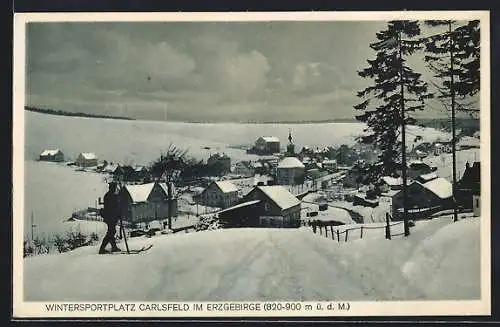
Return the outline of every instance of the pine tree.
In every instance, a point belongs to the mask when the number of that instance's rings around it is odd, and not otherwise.
[[[479,92],[480,86],[480,30],[479,21],[470,21],[458,26],[456,21],[448,20],[435,20],[431,21],[425,21],[426,25],[438,28],[445,28],[445,30],[427,37],[422,40],[425,44],[425,49],[427,53],[425,60],[439,82],[433,84],[439,91],[438,97],[442,102],[446,108],[450,108],[451,97],[455,97],[456,105],[455,109],[458,111],[466,112],[472,115],[479,112],[474,96]]]
[[[375,84],[364,89],[356,94],[365,100],[353,108],[364,111],[361,115],[356,116],[357,119],[367,124],[366,135],[361,138],[363,142],[372,144],[380,149],[379,162],[372,166],[370,178],[377,179],[382,175],[392,175],[400,168],[402,172],[403,186],[403,209],[404,231],[405,236],[409,236],[409,229],[407,207],[406,135],[404,127],[408,124],[414,124],[415,120],[406,113],[424,109],[424,101],[433,96],[427,92],[427,84],[421,78],[421,74],[414,72],[412,68],[408,66],[404,57],[411,55],[422,48],[420,40],[412,40],[420,34],[420,27],[417,21],[390,21],[386,30],[376,33],[377,41],[369,46],[377,52],[376,58],[368,61],[369,67],[358,72],[359,76],[373,79]]]
[[[384,175],[392,175],[400,168],[401,144],[399,140],[404,130],[399,127],[415,123],[414,119],[404,114],[403,118],[402,104],[406,113],[424,109],[424,100],[432,96],[427,93],[427,83],[421,80],[421,74],[413,71],[406,63],[404,56],[411,55],[422,48],[419,39],[411,40],[420,34],[420,28],[417,21],[390,21],[386,30],[376,33],[377,41],[369,46],[377,52],[376,58],[368,61],[369,67],[357,72],[360,77],[373,79],[375,83],[356,94],[365,101],[353,107],[364,112],[355,118],[367,124],[366,135],[362,137],[362,142],[372,144],[381,150],[378,164],[372,166],[372,180]]]
[[[424,39],[428,55],[425,56],[425,60],[428,64],[429,68],[434,72],[434,76],[440,80],[439,84],[434,84],[439,92],[438,98],[442,101],[443,105],[451,110],[452,150],[452,186],[454,217],[454,221],[458,221],[457,199],[456,152],[456,110],[475,112],[479,109],[472,109],[467,105],[456,102],[456,97],[460,96],[462,99],[473,96],[479,92],[480,82],[480,73],[479,66],[480,54],[479,21],[472,21],[458,27],[453,27],[457,22],[450,20],[432,20],[425,23],[433,27],[446,27],[445,31],[433,35]]]

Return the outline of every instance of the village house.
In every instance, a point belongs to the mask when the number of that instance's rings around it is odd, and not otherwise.
[[[76,160],[76,164],[81,167],[93,167],[98,165],[98,161],[97,156],[93,153],[81,153],[77,156]]]
[[[472,166],[467,162],[464,172],[461,179],[457,183],[457,202],[463,207],[469,209],[473,209],[480,195],[480,162],[474,162]],[[476,195],[476,200],[473,199]]]
[[[452,208],[453,203],[452,198],[452,184],[446,179],[438,177],[425,183],[421,183],[417,181],[410,183],[407,187],[407,205],[409,217],[413,219],[427,218],[432,214],[439,211]],[[403,208],[403,190],[401,190],[392,196],[392,211],[393,219],[398,219],[402,218]]]
[[[39,158],[40,161],[59,162],[63,162],[64,160],[64,155],[60,149],[48,149],[50,150],[45,150],[40,153]]]
[[[255,151],[259,154],[270,154],[279,153],[280,151],[280,143],[279,138],[278,138],[274,136],[263,136],[258,138],[255,142],[255,147],[254,145]]]
[[[416,160],[408,162],[407,177],[410,179],[415,179],[421,175],[428,174],[436,170],[435,167],[432,167],[422,161],[418,160]]]
[[[214,181],[195,198],[199,203],[206,206],[214,207],[225,208],[229,207],[238,201],[239,197],[238,198],[239,188],[229,181]]]
[[[379,187],[380,191],[385,193],[390,191],[391,190],[400,190],[403,184],[402,178],[400,177],[383,176],[380,181],[380,183]]]
[[[281,185],[296,185],[304,183],[305,173],[305,167],[303,163],[295,157],[286,157],[280,161],[277,167],[277,183]]]
[[[118,164],[114,163],[107,163],[102,170],[103,173],[111,174],[115,174],[120,167]]]
[[[242,199],[239,204],[218,212],[220,223],[224,228],[243,227],[274,227],[295,228],[300,227],[300,221],[301,203],[296,197],[283,187],[278,185],[272,186],[260,186],[256,187],[246,195]]]
[[[123,220],[133,223],[146,222],[156,220],[160,220],[168,218],[168,208],[169,204],[168,197],[165,187],[156,182],[136,185],[125,185],[119,192],[123,210]],[[177,206],[177,199],[175,198],[171,200],[172,206],[172,217],[177,217],[178,213]]]
[[[337,161],[333,159],[324,158],[322,162],[322,168],[329,171],[330,172],[335,172],[337,169]]]

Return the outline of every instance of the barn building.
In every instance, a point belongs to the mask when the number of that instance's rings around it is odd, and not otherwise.
[[[414,181],[407,186],[407,206],[410,219],[428,218],[433,213],[453,207],[452,192],[452,184],[447,180],[443,178],[436,178],[424,183]],[[393,219],[401,219],[403,211],[403,190],[401,190],[392,196],[392,211]]]
[[[64,155],[60,149],[48,149],[50,150],[45,150],[40,153],[39,158],[40,161],[59,162],[63,162],[64,160]]]
[[[98,165],[98,160],[97,156],[93,153],[81,153],[77,156],[76,160],[76,164],[81,167],[93,167]]]
[[[254,147],[255,149],[258,154],[270,154],[279,153],[280,151],[280,139],[274,136],[263,136],[258,138],[255,142],[255,146]]]
[[[166,190],[166,186],[163,186],[156,182],[151,183],[135,185],[127,185],[120,190],[120,199],[122,204],[123,214],[123,219],[130,222],[135,223],[151,221],[156,220],[160,220],[168,218],[168,208],[169,204],[168,197]],[[177,206],[177,199],[175,198],[171,200],[172,206],[172,217],[177,217],[178,213]]]
[[[213,181],[197,197],[199,203],[206,206],[222,208],[226,208],[231,206],[237,202],[239,198],[238,195],[239,190],[238,187],[229,181]]]
[[[296,197],[283,187],[278,185],[272,186],[260,186],[256,187],[246,195],[242,199],[239,204],[218,212],[220,224],[226,228],[241,227],[271,227],[294,228],[300,227],[300,220],[301,202]]]

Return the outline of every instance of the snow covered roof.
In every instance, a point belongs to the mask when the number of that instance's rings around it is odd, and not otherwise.
[[[134,169],[136,172],[140,172],[147,169],[145,168],[147,167],[141,166],[135,166]]]
[[[278,185],[274,185],[272,186],[258,186],[258,190],[259,189],[282,209],[286,209],[300,204],[300,202],[295,196],[282,186]]]
[[[475,137],[463,136],[458,143],[459,146],[464,146],[479,147],[480,145],[480,140],[477,138]]]
[[[105,166],[104,171],[107,172],[113,172],[119,167],[118,164],[109,164]]]
[[[383,176],[382,179],[387,185],[392,186],[402,185],[403,183],[402,178],[396,178],[389,176]]]
[[[422,184],[423,186],[435,194],[442,199],[444,199],[448,198],[452,196],[452,185],[449,181],[444,178],[440,177],[427,182]]]
[[[305,167],[303,163],[298,159],[295,157],[286,157],[278,164],[278,168],[303,168]]]
[[[219,213],[221,213],[233,210],[235,209],[244,207],[256,204],[257,203],[261,202],[261,200],[254,200],[246,202],[230,207],[225,209],[218,212]]]
[[[238,187],[231,182],[229,181],[215,181],[214,183],[220,188],[223,193],[238,192]]]
[[[274,136],[263,136],[262,139],[266,142],[279,142],[279,138]]]
[[[60,152],[62,152],[58,149],[47,149],[45,150],[39,155],[44,156],[53,156]]]
[[[80,154],[84,159],[88,160],[97,159],[97,156],[93,153],[80,153]]]
[[[251,165],[253,168],[262,168],[263,166],[263,164],[259,162],[252,162]]]
[[[323,164],[336,164],[337,162],[336,160],[332,159],[324,159],[323,162]]]
[[[425,182],[431,181],[432,180],[438,178],[438,176],[436,172],[430,172],[432,173],[424,174],[421,175],[417,178]]]
[[[154,182],[151,183],[135,185],[126,185],[125,188],[127,190],[131,197],[133,202],[137,203],[138,202],[146,202],[155,184]]]

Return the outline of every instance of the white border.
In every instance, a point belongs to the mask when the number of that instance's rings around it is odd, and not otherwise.
[[[401,11],[399,12],[310,12],[194,13],[18,13],[14,14],[14,42],[13,61],[14,65],[13,98],[13,275],[13,316],[18,318],[81,317],[200,317],[251,317],[335,316],[393,316],[416,315],[420,316],[461,315],[491,315],[490,218],[490,80],[490,24],[488,11]],[[398,19],[451,19],[462,20],[480,19],[481,23],[481,89],[480,93],[481,105],[481,204],[481,247],[482,251],[481,262],[482,277],[481,284],[481,301],[423,301],[359,302],[351,301],[351,310],[344,312],[312,311],[278,312],[239,312],[207,313],[190,311],[186,312],[169,312],[168,316],[160,312],[137,312],[133,314],[106,312],[89,313],[82,315],[57,312],[47,313],[44,308],[45,302],[23,302],[23,262],[22,255],[24,212],[24,118],[25,84],[25,25],[29,22],[61,22],[112,21],[133,22],[156,21],[334,21],[384,21]]]

